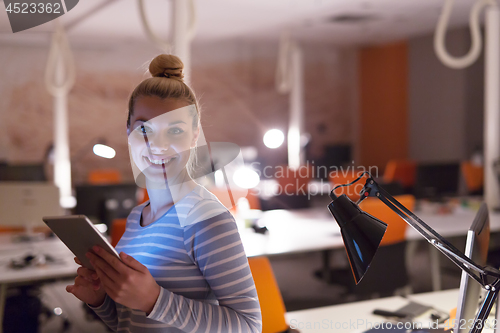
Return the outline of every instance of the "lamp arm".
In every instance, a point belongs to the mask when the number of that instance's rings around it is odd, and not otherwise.
[[[383,202],[418,232],[443,254],[479,283],[486,289],[488,289],[488,284],[485,278],[487,276],[491,276],[498,280],[500,277],[500,271],[490,268],[486,269],[478,265],[471,260],[423,221],[399,202],[391,195],[377,184],[372,178],[368,178],[365,185],[361,193],[363,199],[369,196],[374,196],[378,198]]]
[[[481,333],[485,323],[500,292],[500,271],[490,266],[479,266],[399,202],[390,194],[378,185],[368,172],[363,172],[358,178],[349,184],[339,185],[329,193],[333,201],[327,206],[340,226],[349,257],[351,257],[351,252],[359,254],[360,247],[349,234],[352,228],[366,240],[360,244],[367,243],[376,250],[382,238],[387,226],[376,219],[360,215],[365,213],[357,206],[367,197],[377,197],[387,206],[417,231],[435,247],[469,276],[478,282],[488,292],[474,321],[469,333]],[[352,185],[358,181],[366,174],[369,176],[361,192],[359,201],[355,204],[344,195],[338,197],[334,192],[336,188]],[[366,261],[354,256],[359,262],[355,265],[351,264],[356,282],[359,282],[368,268],[373,256],[373,251],[365,251],[367,257],[372,256]],[[369,233],[360,232],[360,224],[365,226]],[[351,251],[352,242],[356,250]],[[351,227],[347,228],[350,222]],[[346,244],[346,238],[349,245]]]
[[[482,332],[482,330],[486,323],[485,321],[488,317],[490,313],[492,308],[496,301],[500,290],[494,287],[489,289],[481,306],[475,318],[474,322],[474,326],[470,329],[469,333],[478,333]]]
[[[328,207],[341,228],[345,228],[349,222],[354,222],[354,228],[359,227],[356,220],[366,222],[364,221],[375,223],[376,219],[372,220],[357,217],[362,213],[366,214],[357,206],[367,197],[376,197],[380,200],[400,217],[417,231],[435,247],[469,276],[481,285],[488,292],[469,332],[470,333],[481,333],[483,328],[492,308],[496,301],[500,292],[500,271],[490,266],[479,266],[408,209],[399,202],[390,194],[377,184],[368,172],[364,172],[355,180],[348,184],[336,186],[331,192],[330,196],[333,200]],[[339,187],[352,185],[362,178],[366,173],[369,176],[361,192],[359,201],[355,204],[344,195],[338,198],[334,192]],[[372,237],[378,242],[373,246],[378,249],[381,237]],[[357,283],[362,277],[358,279],[356,272],[353,267],[353,272],[355,277]],[[365,238],[369,238],[369,234],[362,234]],[[361,267],[365,270],[361,274],[365,274],[367,267]],[[375,227],[366,223],[374,231]],[[346,244],[348,255],[351,254]],[[386,225],[384,223],[383,232],[385,232]],[[344,239],[344,231],[342,235]]]
[[[473,325],[468,333],[481,333],[484,326],[493,306],[497,300],[500,290],[498,286],[500,283],[500,272],[492,267],[481,267],[476,264],[434,230],[399,202],[385,190],[379,187],[377,183],[372,179],[368,179],[362,192],[362,199],[372,195],[371,191],[375,190],[374,196],[376,196],[410,225],[416,230],[435,247],[470,276],[479,283],[482,287],[488,291],[484,300],[474,320]],[[486,276],[492,277],[496,280],[492,283],[488,283]]]
[[[453,261],[457,261],[461,262],[461,257],[460,257],[455,253],[449,249],[443,244],[437,241],[434,240],[430,242],[451,260],[452,258],[456,259]],[[460,267],[465,270],[471,269],[481,274],[487,275],[486,271],[478,266],[472,266],[468,267],[464,262],[465,267]]]
[[[483,269],[472,262],[466,257],[467,259],[462,258],[459,251],[452,245],[448,246],[449,243],[438,234],[438,236],[434,235],[435,231],[417,217],[418,218],[411,217],[411,218],[406,215],[381,194],[376,196],[388,206],[416,230],[435,247],[448,258],[484,287],[485,285],[482,278],[476,274],[463,263],[465,262],[476,270],[481,274],[485,272]],[[424,225],[419,225],[421,221]]]

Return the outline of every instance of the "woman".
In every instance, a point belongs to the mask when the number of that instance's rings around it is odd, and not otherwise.
[[[255,286],[233,217],[213,194],[193,181],[190,175],[194,149],[200,133],[199,110],[194,93],[182,80],[182,61],[173,55],[160,55],[151,62],[149,69],[153,77],[145,80],[136,87],[130,98],[127,125],[130,155],[136,181],[147,188],[149,201],[133,209],[128,218],[126,230],[116,248],[120,253],[120,260],[98,247],[87,255],[96,271],[79,266],[74,284],[67,286],[67,291],[86,303],[115,331],[142,332],[261,332],[261,314]]]

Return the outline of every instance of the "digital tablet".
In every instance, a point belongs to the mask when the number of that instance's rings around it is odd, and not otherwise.
[[[85,215],[71,215],[69,216],[59,216],[43,217],[42,219],[46,224],[58,237],[74,254],[86,268],[94,269],[89,260],[85,255],[89,251],[93,252],[92,247],[97,245],[120,259],[118,253],[102,234],[98,231],[90,220]]]

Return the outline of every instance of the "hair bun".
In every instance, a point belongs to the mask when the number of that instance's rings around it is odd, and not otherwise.
[[[149,66],[149,71],[153,77],[165,77],[181,80],[185,77],[182,72],[184,66],[181,60],[177,56],[173,55],[166,54],[162,54],[155,57],[151,62]]]

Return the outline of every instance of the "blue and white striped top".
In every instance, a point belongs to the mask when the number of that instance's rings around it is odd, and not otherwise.
[[[233,217],[214,195],[201,186],[197,186],[194,190],[178,202],[160,219],[144,227],[140,225],[142,210],[148,203],[135,207],[129,215],[125,232],[116,248],[118,252],[122,251],[132,256],[146,266],[161,288],[160,294],[152,311],[148,316],[143,312],[125,307],[115,302],[107,295],[103,305],[93,309],[110,328],[119,332],[220,332],[224,333],[261,332],[262,321],[259,303],[253,279],[237,228]]]

